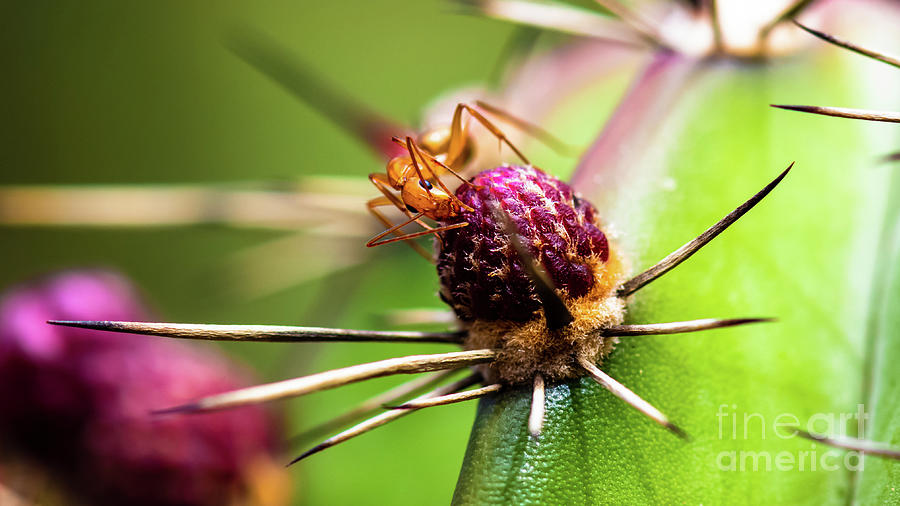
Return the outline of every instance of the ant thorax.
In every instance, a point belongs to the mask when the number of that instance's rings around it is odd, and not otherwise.
[[[418,137],[417,141],[420,147],[427,152],[435,156],[442,155],[446,156],[447,151],[449,147],[451,136],[451,125],[446,125],[427,130]]]

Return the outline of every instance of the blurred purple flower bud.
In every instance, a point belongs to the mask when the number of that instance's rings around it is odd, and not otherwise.
[[[253,501],[261,481],[286,487],[286,481],[274,477],[282,472],[272,462],[279,427],[274,417],[259,406],[197,416],[152,416],[150,411],[247,385],[246,376],[222,356],[208,349],[150,337],[107,333],[47,325],[46,319],[87,319],[142,320],[149,316],[133,286],[121,276],[105,271],[80,271],[67,273],[10,289],[0,302],[0,440],[0,446],[7,446],[55,472],[76,495],[92,504],[209,505]]]

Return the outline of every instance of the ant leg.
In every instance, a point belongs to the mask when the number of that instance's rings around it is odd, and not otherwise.
[[[370,181],[394,206],[408,217],[413,217],[412,213],[407,209],[405,203],[393,193],[393,188],[388,181],[385,174],[377,173],[373,173],[368,176]],[[420,220],[416,220],[417,223],[427,229],[431,228],[428,224]]]
[[[446,185],[440,178],[435,170],[428,162],[428,160],[419,147],[411,137],[407,136],[406,142],[412,158],[415,159],[413,152],[420,157],[423,163],[433,176],[434,180],[448,196],[455,200],[466,210],[470,212],[475,210],[459,199]],[[429,155],[430,158],[449,170],[449,167],[447,167]],[[431,195],[430,191],[426,187],[426,192]],[[465,183],[472,184],[464,180]]]
[[[405,213],[411,218],[403,224],[396,226],[385,216],[374,208],[381,206],[395,204],[394,199],[397,199],[395,195],[386,192],[385,197],[378,197],[370,200],[367,204],[370,212],[383,223],[397,236],[403,235],[399,228],[414,221],[426,229],[425,233],[430,233],[435,229],[421,220],[424,213],[419,213],[414,217],[408,210],[404,209]],[[410,245],[415,251],[433,263],[433,259],[429,252],[417,243],[407,240],[406,243]],[[438,235],[437,237],[443,247],[443,241]],[[375,241],[384,235],[384,233],[372,240]],[[468,209],[472,209],[462,203]],[[443,227],[438,230],[444,230]]]
[[[546,130],[534,124],[517,117],[504,110],[480,100],[476,100],[475,104],[480,108],[515,127],[549,147],[558,153],[564,155],[574,155],[577,150],[577,148],[564,142]]]
[[[377,245],[378,241],[384,237],[393,233],[399,232],[401,228],[424,216],[424,212],[419,212],[408,220],[394,225],[374,237],[366,243],[367,248]],[[401,234],[397,239],[404,237],[410,234],[405,235]],[[424,231],[427,233],[431,231]]]
[[[451,134],[446,161],[447,165],[453,166],[459,156],[461,156],[466,140],[465,132],[462,126],[462,112],[466,111],[503,143],[510,147],[519,158],[526,164],[530,164],[530,162],[519,149],[512,144],[501,130],[477,110],[467,104],[461,103],[456,106],[451,127]]]
[[[410,136],[407,136],[405,146],[408,151],[416,173],[420,181],[430,181],[430,178],[426,178],[418,164],[416,154],[421,155],[414,144],[414,142]],[[431,192],[430,187],[423,185],[422,186],[429,198],[434,198]],[[430,170],[430,167],[422,157],[423,164]],[[431,171],[431,175],[436,178],[435,174]]]
[[[394,224],[386,216],[376,209],[377,207],[393,205],[393,202],[389,199],[385,197],[377,197],[367,201],[367,207],[370,213],[374,216],[388,228],[393,230]],[[423,247],[419,244],[410,240],[403,241],[412,248],[417,253],[428,261],[433,262],[432,255]],[[403,233],[396,230],[393,232],[400,237]],[[427,230],[431,230],[430,226]]]
[[[459,103],[456,107],[452,118],[450,135],[445,162],[448,166],[455,166],[464,152],[468,138],[462,120],[463,104]]]
[[[522,154],[520,150],[512,144],[501,130],[477,110],[465,104],[459,104],[487,129],[503,143],[513,150],[516,155],[526,164],[530,164],[529,160]]]
[[[478,187],[472,183],[449,166],[429,153],[423,152],[421,148],[413,141],[417,149],[420,156],[429,160],[443,169],[443,171],[448,172],[460,180],[462,183],[472,187]],[[397,137],[392,137],[393,142],[407,148],[406,143]],[[436,176],[438,174],[430,164],[428,167]],[[446,187],[444,187],[445,191]]]
[[[393,205],[408,217],[413,217],[412,213],[408,210],[402,200],[394,194],[385,174],[373,173],[369,177],[370,181],[384,196],[374,198],[367,202],[367,207],[371,214],[372,214],[388,228],[392,228],[394,225],[387,217],[375,208],[388,205]],[[432,255],[424,248],[420,245],[412,241],[405,241],[412,248],[421,256],[433,263]],[[433,228],[419,218],[416,222],[427,230],[431,230]],[[398,231],[397,235],[402,235]]]
[[[468,221],[456,224],[448,225],[408,234],[384,240],[378,240],[387,235],[389,231],[386,231],[370,240],[367,246],[372,247],[387,244],[398,241],[407,240],[424,235],[431,234],[436,234],[445,231],[464,227],[468,225]],[[398,229],[404,225],[411,222],[411,220],[405,223],[396,226],[393,228]],[[440,240],[440,235],[436,237]]]
[[[450,197],[458,202],[466,210],[471,212],[475,210],[459,199],[443,182],[438,176],[438,172],[435,171],[433,166],[427,163],[428,159],[451,173],[458,178],[465,184],[480,190],[480,187],[471,183],[449,167],[431,155],[423,152],[411,138],[407,136],[407,143],[396,137],[391,138],[396,143],[407,148],[410,153],[410,157],[414,159],[416,155],[412,154],[413,149],[421,157],[423,162],[433,175],[433,178]],[[430,195],[430,191],[425,191]]]

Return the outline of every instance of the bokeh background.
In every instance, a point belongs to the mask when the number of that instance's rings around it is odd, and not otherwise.
[[[121,184],[289,181],[308,175],[347,175],[365,182],[367,173],[382,170],[384,162],[347,134],[235,56],[224,44],[233,29],[252,28],[283,44],[314,69],[387,116],[415,125],[424,107],[437,96],[458,87],[489,79],[513,30],[510,26],[459,14],[450,4],[439,0],[396,2],[389,0],[236,2],[99,2],[3,2],[0,6],[3,79],[0,83],[3,116],[0,155],[0,184]],[[433,268],[402,245],[380,248],[361,266],[259,298],[244,292],[227,273],[229,257],[279,237],[281,233],[201,226],[140,228],[0,228],[0,287],[65,266],[112,266],[136,280],[164,321],[243,323],[386,328],[385,314],[392,309],[440,307]],[[307,460],[292,469],[296,504],[445,504],[453,491],[474,414],[473,403],[427,410]],[[253,366],[262,380],[275,380],[398,355],[448,350],[443,346],[348,344],[325,345],[233,344],[223,348]],[[400,380],[390,378],[322,393],[284,403],[291,432],[310,427]],[[301,256],[273,259],[273,264],[310,261]]]

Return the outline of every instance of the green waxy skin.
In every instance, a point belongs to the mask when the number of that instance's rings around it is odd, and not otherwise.
[[[868,365],[871,369],[866,401],[873,407],[871,412],[872,422],[861,436],[896,447],[900,446],[900,405],[897,401],[900,397],[900,371],[896,366],[900,357],[900,313],[895,309],[900,303],[900,235],[898,228],[900,221],[900,209],[896,204],[900,191],[900,179],[895,177],[888,202],[896,203],[889,209],[879,249],[878,272],[883,274],[873,290],[872,316],[868,335],[872,361]],[[894,504],[900,501],[900,463],[890,460],[867,457],[855,491],[855,500],[860,504]]]
[[[869,303],[878,266],[886,264],[878,247],[891,171],[872,166],[870,153],[886,152],[894,145],[893,131],[856,122],[784,114],[766,107],[770,102],[802,99],[803,103],[837,103],[861,99],[848,76],[880,71],[871,62],[854,60],[828,48],[822,58],[768,65],[710,64],[699,71],[654,138],[647,139],[648,153],[621,178],[607,177],[591,188],[580,187],[620,235],[618,239],[636,271],[647,267],[704,230],[767,183],[793,160],[797,166],[777,190],[735,225],[677,269],[637,293],[629,305],[629,323],[661,322],[706,317],[775,316],[778,323],[677,336],[625,338],[602,368],[657,407],[693,437],[688,443],[669,434],[587,379],[550,386],[543,435],[539,441],[530,440],[526,428],[531,392],[517,389],[481,402],[454,498],[456,504],[515,503],[774,503],[845,504],[853,489],[850,471],[810,469],[809,452],[826,453],[830,448],[795,438],[785,440],[774,433],[773,423],[806,422],[815,414],[855,413],[864,396],[866,325],[878,307]],[[873,463],[872,490],[883,490],[895,463]],[[741,451],[769,455],[772,469],[753,470],[751,459],[740,472]],[[882,382],[882,396],[895,392],[898,373]],[[783,452],[794,459],[779,470],[774,459]],[[738,471],[720,470],[719,463],[727,464],[733,451]],[[889,433],[891,427],[881,421],[875,435]],[[831,450],[837,456],[826,462],[843,461],[844,452]],[[799,458],[808,459],[800,471]]]

